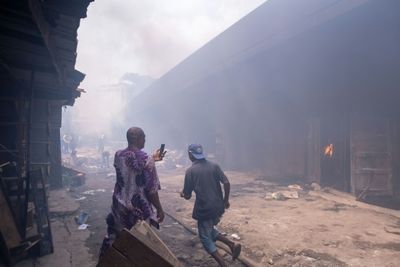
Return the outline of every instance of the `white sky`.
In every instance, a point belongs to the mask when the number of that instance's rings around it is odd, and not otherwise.
[[[87,18],[81,21],[81,25],[78,32],[78,54],[76,68],[87,75],[80,87],[90,90],[98,85],[114,83],[126,72],[133,72],[158,78],[217,35],[264,2],[264,0],[115,0],[97,0],[89,6]]]

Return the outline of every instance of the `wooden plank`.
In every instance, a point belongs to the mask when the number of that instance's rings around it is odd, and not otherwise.
[[[183,266],[146,222],[139,222],[129,231],[125,228],[114,242],[112,246],[106,253],[99,263],[99,267],[118,266],[123,266],[128,260],[129,266],[152,267],[152,266],[179,267]],[[118,265],[119,261],[123,264]]]
[[[128,231],[125,228],[121,233],[117,240],[114,242],[113,247],[115,248],[129,259],[133,263],[137,264],[137,265],[142,267],[163,266],[173,266],[163,258],[156,252],[150,248],[149,242],[143,242],[133,235]]]
[[[15,49],[4,48],[0,46],[0,53],[2,58],[7,62],[10,67],[14,67],[25,70],[29,70],[33,68],[39,71],[49,72],[53,71],[53,67],[50,63],[49,58],[42,55],[35,54],[27,51]]]
[[[60,79],[60,80],[64,80],[64,74],[60,69],[62,65],[58,59],[55,47],[54,41],[51,37],[51,27],[46,20],[42,10],[40,1],[36,0],[28,0],[29,6],[32,13],[32,16],[38,27],[39,31],[40,31],[44,41],[51,56],[54,64],[54,67],[59,75]]]
[[[132,234],[142,242],[155,251],[166,260],[173,266],[179,266],[181,265],[174,255],[169,249],[166,244],[162,241],[153,229],[146,223],[142,221],[137,223],[130,231],[131,235]]]
[[[110,247],[105,254],[101,259],[97,267],[139,267],[139,266],[133,263],[125,256],[119,252],[119,251],[112,247]]]
[[[37,55],[43,56],[47,56],[50,58],[45,46],[42,40],[35,37],[30,36],[16,32],[8,33],[4,32],[0,27],[0,33],[2,34],[2,38],[1,47],[8,49],[12,49],[20,51],[25,51]]]
[[[20,244],[21,238],[19,233],[15,222],[10,208],[4,194],[1,185],[0,188],[0,231],[6,243],[6,245],[9,249],[17,246]]]

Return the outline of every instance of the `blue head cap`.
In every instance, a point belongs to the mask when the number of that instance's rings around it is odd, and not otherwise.
[[[190,144],[188,148],[188,152],[190,152],[193,156],[194,158],[199,159],[204,159],[205,157],[203,153],[203,149],[201,145],[199,144]]]

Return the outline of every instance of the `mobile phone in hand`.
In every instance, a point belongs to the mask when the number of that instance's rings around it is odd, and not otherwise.
[[[161,144],[159,151],[160,151],[160,156],[162,157],[164,152],[165,146],[165,144]]]

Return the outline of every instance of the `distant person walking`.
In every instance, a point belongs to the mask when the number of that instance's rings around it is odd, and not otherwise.
[[[63,152],[67,154],[71,152],[72,152],[70,145],[70,144],[72,140],[72,136],[67,134],[64,134],[62,139],[63,143]]]
[[[111,166],[109,166],[109,162],[110,152],[109,151],[105,151],[103,152],[102,153],[102,167],[107,169]]]
[[[158,190],[160,190],[160,184],[154,162],[162,160],[165,153],[161,154],[159,150],[155,151],[151,157],[141,150],[144,148],[145,140],[145,135],[142,129],[137,127],[133,127],[127,130],[128,147],[116,152],[114,160],[114,164],[116,172],[116,182],[112,199],[111,213],[107,217],[107,234],[104,238],[100,253],[101,258],[123,228],[131,229],[140,219],[154,225],[160,223],[164,220],[164,213],[159,199]]]
[[[104,151],[105,141],[105,136],[106,135],[102,134],[99,136],[98,143],[98,151],[101,155]]]
[[[192,216],[198,223],[198,229],[199,237],[206,251],[223,267],[227,266],[223,258],[218,252],[215,243],[218,240],[228,245],[232,253],[233,259],[236,259],[240,254],[242,246],[231,241],[222,235],[215,227],[219,222],[225,210],[230,207],[229,198],[230,188],[230,184],[228,179],[218,165],[207,160],[204,155],[202,146],[197,144],[191,144],[188,148],[188,155],[193,164],[186,172],[184,182],[184,187],[180,195],[188,201],[191,197],[194,190],[196,198]],[[221,182],[224,186],[224,196],[221,187]]]

